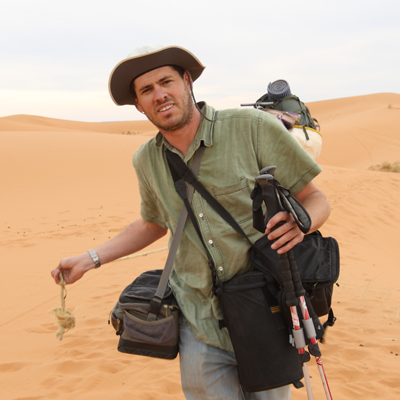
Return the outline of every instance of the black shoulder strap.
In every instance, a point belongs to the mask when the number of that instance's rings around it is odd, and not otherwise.
[[[213,282],[213,294],[220,282],[211,256],[203,239],[196,218],[190,205],[186,200],[186,186],[185,181],[194,187],[209,204],[232,228],[246,239],[255,250],[259,256],[265,263],[271,267],[271,272],[275,279],[280,283],[282,282],[281,272],[274,264],[270,262],[262,250],[256,245],[260,242],[252,243],[246,234],[236,221],[230,214],[208,191],[195,177],[192,172],[183,160],[176,154],[166,148],[166,157],[175,183],[175,187],[178,193],[183,200],[188,211],[189,216],[204,247],[208,258],[210,268],[212,272]]]
[[[165,148],[168,164],[174,181],[175,189],[183,201],[190,219],[203,246],[207,255],[208,263],[211,272],[213,285],[212,288],[212,295],[214,295],[218,287],[221,283],[218,276],[212,257],[205,243],[192,208],[188,199],[186,181],[195,189],[199,191],[199,193],[206,191],[208,193],[201,183],[197,181],[196,177],[183,160],[176,154]],[[197,150],[199,151],[204,149],[205,148]]]
[[[174,235],[170,246],[167,259],[155,294],[150,303],[147,319],[149,321],[155,321],[162,304],[162,300],[171,274],[176,253],[178,249],[180,238],[184,228],[188,213],[186,203],[182,208]],[[201,148],[194,154],[193,171],[195,177],[198,173],[203,153],[205,149]],[[194,188],[192,187],[188,190],[187,199],[189,206],[194,193]]]
[[[236,221],[226,209],[211,195],[201,182],[198,181],[184,161],[176,154],[167,149],[166,150],[166,155],[175,184],[176,189],[182,198],[180,191],[182,187],[181,179],[194,187],[217,213],[237,232],[247,239],[252,246],[252,243],[245,233]]]

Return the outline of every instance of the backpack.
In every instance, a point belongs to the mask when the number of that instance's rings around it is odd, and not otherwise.
[[[293,95],[283,97],[282,99],[273,102],[273,104],[264,106],[265,109],[272,109],[280,111],[286,111],[296,113],[300,115],[299,125],[303,127],[308,127],[317,130],[320,128],[317,120],[311,116],[311,114],[308,108],[297,96]],[[269,102],[268,93],[267,93],[256,102]],[[267,98],[264,97],[267,96]]]
[[[319,156],[322,145],[322,138],[319,131],[320,127],[318,121],[312,117],[308,108],[297,96],[292,94],[288,83],[284,80],[279,80],[268,84],[268,92],[265,94],[254,103],[254,107],[270,113],[276,116],[285,126],[307,153],[316,160]],[[297,114],[300,118],[289,126],[284,122],[285,115],[289,118]]]
[[[271,109],[296,113],[300,115],[300,120],[299,125],[317,130],[319,130],[319,125],[317,120],[311,116],[311,114],[307,106],[295,95],[291,94],[289,84],[284,80],[278,80],[272,83],[269,83],[268,88],[268,92],[258,99],[256,103],[262,103],[269,102],[273,104],[263,105],[263,109]]]

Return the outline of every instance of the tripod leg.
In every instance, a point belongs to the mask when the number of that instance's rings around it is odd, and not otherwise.
[[[305,383],[307,394],[307,396],[309,400],[313,400],[314,399],[312,391],[310,378],[308,370],[308,367],[306,363],[304,363],[303,366],[303,371]]]
[[[305,351],[306,344],[304,332],[300,325],[300,322],[297,310],[298,299],[296,299],[294,289],[290,268],[289,260],[286,254],[281,254],[279,257],[283,280],[283,284],[286,292],[286,302],[290,309],[293,328],[293,333],[294,341],[299,353],[300,360],[301,360],[307,395],[309,400],[313,400],[313,396],[307,363],[309,360],[309,354]]]
[[[329,387],[327,379],[323,365],[321,356],[321,352],[316,338],[316,334],[313,322],[310,317],[304,295],[305,293],[304,287],[302,286],[296,262],[292,251],[288,251],[288,258],[290,266],[290,269],[296,294],[299,298],[300,306],[302,312],[303,318],[303,322],[308,339],[310,340],[309,351],[316,359],[317,366],[325,392],[327,400],[332,400],[332,396]]]

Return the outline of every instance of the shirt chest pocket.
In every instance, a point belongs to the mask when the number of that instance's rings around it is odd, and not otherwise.
[[[215,187],[211,188],[211,193],[216,199],[234,218],[240,224],[252,219],[252,203],[250,197],[251,190],[248,179],[243,177],[239,182],[225,187]]]

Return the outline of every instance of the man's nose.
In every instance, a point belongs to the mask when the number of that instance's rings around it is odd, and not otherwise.
[[[157,102],[163,101],[167,96],[167,95],[164,89],[160,86],[156,86],[154,90],[154,100]]]

